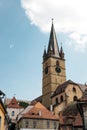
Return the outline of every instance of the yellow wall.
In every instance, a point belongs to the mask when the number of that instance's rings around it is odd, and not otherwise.
[[[68,96],[67,100],[67,104],[68,104],[73,101],[74,96],[78,97],[79,100],[82,96],[83,94],[83,93],[78,85],[70,84],[69,84],[66,89],[65,91],[67,96]],[[74,87],[76,91],[73,91],[73,89]]]
[[[4,124],[5,119],[4,121],[5,117],[5,113],[3,108],[1,104],[0,105],[0,115],[1,119],[0,126],[0,130],[4,130],[5,128],[5,124],[4,126],[5,122]]]

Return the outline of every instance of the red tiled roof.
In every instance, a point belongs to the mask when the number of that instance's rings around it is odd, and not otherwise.
[[[36,118],[49,119],[58,120],[58,119],[55,115],[51,114],[53,113],[51,112],[46,108],[39,102],[38,102],[33,106],[34,107],[30,109],[27,113],[23,114],[23,117],[30,118]]]
[[[74,126],[82,126],[83,124],[82,123],[82,119],[80,115],[78,114],[75,119]]]
[[[15,97],[14,96],[7,106],[7,108],[21,108],[18,103]]]
[[[64,125],[64,124],[72,124],[73,126],[79,126],[80,127],[81,126],[82,127],[84,125],[82,124],[82,119],[79,113],[78,113],[78,111],[76,110],[77,108],[76,108],[76,104],[72,104],[71,106],[69,105],[68,107],[66,107],[66,109],[60,113],[60,124]],[[71,108],[72,107],[72,108]]]

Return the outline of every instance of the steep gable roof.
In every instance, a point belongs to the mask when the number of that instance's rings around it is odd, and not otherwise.
[[[14,96],[7,106],[7,108],[21,108],[18,103],[15,97]]]
[[[87,102],[87,85],[86,88],[81,99],[79,100],[82,102]]]
[[[65,82],[57,87],[57,89],[56,89],[51,97],[57,96],[56,95],[61,93],[64,92],[68,84],[72,84],[79,85],[71,80],[69,80]]]
[[[39,102],[38,102],[30,109],[29,110],[29,111],[23,114],[22,119],[23,117],[26,118],[34,118],[43,119],[47,119],[58,120],[58,119],[55,115],[51,114],[53,113],[51,112],[44,106]]]
[[[85,84],[80,84],[78,83],[79,86],[82,91],[83,93],[87,87]]]
[[[76,85],[80,88],[82,92],[84,92],[86,88],[86,85],[73,82],[72,80],[67,80],[67,81],[57,87],[57,89],[56,89],[51,97],[57,96],[56,95],[61,93],[65,91],[66,87],[70,84],[72,84]]]

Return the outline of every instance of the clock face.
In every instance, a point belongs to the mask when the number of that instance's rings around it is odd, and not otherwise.
[[[49,73],[48,72],[48,65],[45,69],[45,74]]]
[[[60,67],[58,66],[56,66],[55,71],[58,73],[62,72],[61,71]]]

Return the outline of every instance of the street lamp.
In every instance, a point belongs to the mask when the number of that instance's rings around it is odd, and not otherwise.
[[[77,101],[77,107],[82,118],[83,124],[83,130],[87,130],[87,90],[86,88],[81,99]]]

